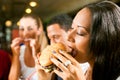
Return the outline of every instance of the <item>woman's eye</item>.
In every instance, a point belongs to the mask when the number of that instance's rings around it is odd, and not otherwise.
[[[23,28],[19,28],[19,30],[23,31],[25,29]]]
[[[33,28],[28,28],[28,30],[33,30]]]
[[[81,33],[77,32],[76,34],[80,36],[84,36],[85,34],[86,33]]]

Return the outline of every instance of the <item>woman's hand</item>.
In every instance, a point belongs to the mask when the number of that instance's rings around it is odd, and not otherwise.
[[[35,67],[38,75],[38,79],[41,80],[51,80],[53,72],[52,74],[52,72],[50,73],[45,72],[45,71],[40,64],[38,58],[40,57],[40,53],[38,54],[36,54],[38,55],[34,57],[35,61]]]
[[[67,53],[63,51],[59,50],[60,53],[55,53],[57,52],[53,51],[53,55],[57,58],[51,58],[51,61],[61,70],[54,70],[54,72],[62,78],[64,79],[62,80],[86,80],[83,72],[79,64],[72,56]]]
[[[52,72],[50,73],[45,72],[43,68],[40,66],[38,58],[36,61],[35,59],[35,65],[38,75],[38,79],[41,80],[51,80],[52,75],[53,73]]]
[[[20,64],[19,58],[20,52],[20,46],[22,42],[23,44],[23,39],[19,37],[17,38],[16,38],[12,41],[11,48],[13,56],[12,57],[12,62],[9,74],[9,80],[18,80],[18,79],[20,75],[20,67],[21,69]]]
[[[29,39],[30,41],[30,45],[32,49],[32,53],[33,57],[36,57],[37,56],[37,52],[38,54],[41,50],[40,51],[41,47],[41,44],[39,42],[39,36],[41,35],[36,35],[36,38],[34,39]]]
[[[19,38],[16,38],[12,41],[11,48],[13,55],[14,56],[19,56],[20,54],[20,46],[22,42],[23,44],[23,39],[18,37]]]
[[[53,73],[48,73],[44,71],[44,70],[41,66],[38,59],[40,55],[40,51],[39,53],[36,52],[36,48],[35,45],[36,41],[35,40],[31,40],[31,44],[30,44],[32,48],[32,53],[35,63],[35,67],[38,75],[38,79],[41,80],[51,80],[52,74]]]

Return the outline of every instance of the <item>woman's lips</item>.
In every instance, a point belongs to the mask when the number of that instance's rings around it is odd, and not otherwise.
[[[77,51],[70,46],[67,47],[69,47],[69,51],[70,55],[72,55],[74,58],[77,54]]]
[[[78,52],[73,49],[71,53],[73,57],[76,57],[77,53]]]

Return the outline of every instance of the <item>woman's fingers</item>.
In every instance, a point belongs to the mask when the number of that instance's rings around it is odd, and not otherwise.
[[[16,55],[14,56],[19,55],[20,48],[20,44],[24,41],[20,38],[15,38],[12,42],[11,47],[13,55]]]
[[[57,53],[53,51],[53,54],[56,57],[55,59],[54,58],[51,58],[51,60],[56,66],[58,66],[62,71],[65,71],[65,72],[70,72],[74,74],[75,73],[75,70],[76,68],[80,68],[80,66],[79,63],[70,55],[67,52],[64,51],[59,51],[60,53]],[[57,58],[57,59],[56,59]]]
[[[65,71],[68,72],[68,70],[64,65],[64,64],[60,62],[60,61],[55,58],[51,58],[51,60],[61,71]]]
[[[65,63],[67,60],[68,63],[67,64],[71,63],[75,65],[76,66],[79,64],[70,54],[64,51],[60,50],[59,49],[59,53],[57,53],[54,51],[53,50],[53,55],[63,63]],[[69,61],[68,62],[68,60],[69,60]]]
[[[62,51],[60,49],[59,53],[53,51],[53,54],[55,57],[56,58],[52,57],[51,60],[60,70],[54,70],[54,72],[65,80],[85,80],[84,74],[80,66],[79,62],[76,61],[72,56],[67,53],[68,52]],[[81,75],[79,78],[79,73]]]
[[[47,80],[51,78],[52,73],[46,73],[40,64],[38,59],[36,59],[35,62],[35,67],[37,71],[39,79],[42,80]]]
[[[32,49],[32,54],[34,58],[37,58],[37,55],[40,51],[40,46],[38,49],[37,45],[39,45],[36,41],[35,39],[30,39],[30,45]]]
[[[66,57],[67,59],[71,61],[71,63],[75,65],[76,67],[78,65],[79,67],[78,63],[79,64],[70,54],[65,51],[61,50],[59,50],[59,53]]]
[[[39,41],[36,41],[36,39],[30,39],[30,46],[33,47],[34,46],[37,53],[40,52],[40,46]]]
[[[22,43],[23,39],[19,37],[14,39],[13,38],[12,42],[21,41]]]
[[[23,39],[19,38],[17,38],[13,40],[12,41],[11,47],[17,46],[21,46],[20,45],[23,41]]]
[[[62,55],[54,51],[52,52],[55,57],[57,57],[57,59],[58,59],[63,63],[67,61],[67,59]]]
[[[62,77],[66,75],[62,74],[64,73],[58,70],[54,70],[54,74],[55,72],[58,76],[59,74],[59,77],[63,78]]]
[[[32,54],[34,59],[36,60],[37,59],[37,55],[35,45],[35,40],[34,39],[30,39],[30,45],[32,49]]]

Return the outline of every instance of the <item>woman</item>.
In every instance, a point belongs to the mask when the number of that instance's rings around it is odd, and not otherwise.
[[[69,16],[65,14],[60,14],[62,15],[58,15],[52,18],[49,22],[47,26],[47,34],[50,40],[50,44],[57,43],[64,43],[62,44],[66,45],[67,51],[68,52],[72,51],[71,50],[71,48],[69,48],[66,44],[67,42],[67,38],[66,40],[67,35],[67,31],[71,28],[71,24],[72,20]],[[51,76],[49,75],[55,76],[51,78],[53,79],[52,80],[63,80],[61,78],[51,73],[46,74],[42,68],[42,67],[39,66],[39,62],[38,64],[39,68],[38,72],[39,70],[39,76],[40,80],[49,80],[47,79],[51,80],[50,78]],[[85,63],[84,64],[80,64],[81,67],[82,65],[82,70],[85,71],[86,71],[87,67],[88,69],[89,64]],[[49,77],[46,77],[47,76]]]
[[[55,70],[54,71],[54,72],[65,80],[116,80],[120,75],[120,7],[119,7],[115,4],[113,2],[107,1],[102,1],[104,2],[95,3],[87,5],[78,12],[73,21],[72,28],[72,29],[68,34],[68,39],[69,41],[68,46],[73,49],[74,55],[75,55],[74,58],[69,55],[65,52],[60,50],[60,53],[62,54],[56,54],[55,50],[53,54],[53,55],[57,57],[57,59],[53,58],[51,58],[51,61],[63,71]],[[84,62],[89,62],[90,66],[84,75],[83,73],[80,66],[79,67],[79,63],[83,63]]]
[[[36,52],[37,53],[45,47],[46,47],[47,43],[47,39],[43,30],[42,22],[41,21],[39,17],[35,15],[29,14],[24,15],[22,18],[21,18],[19,22],[20,22],[19,29],[19,37],[18,37],[12,41],[11,47],[13,55],[11,68],[9,76],[9,80],[18,80],[19,78],[23,80],[27,79],[31,74],[31,73],[35,72],[35,68],[34,65],[35,67],[34,55],[35,55],[37,54],[32,54],[32,48],[30,47],[35,46]],[[32,45],[33,44],[35,45]]]

